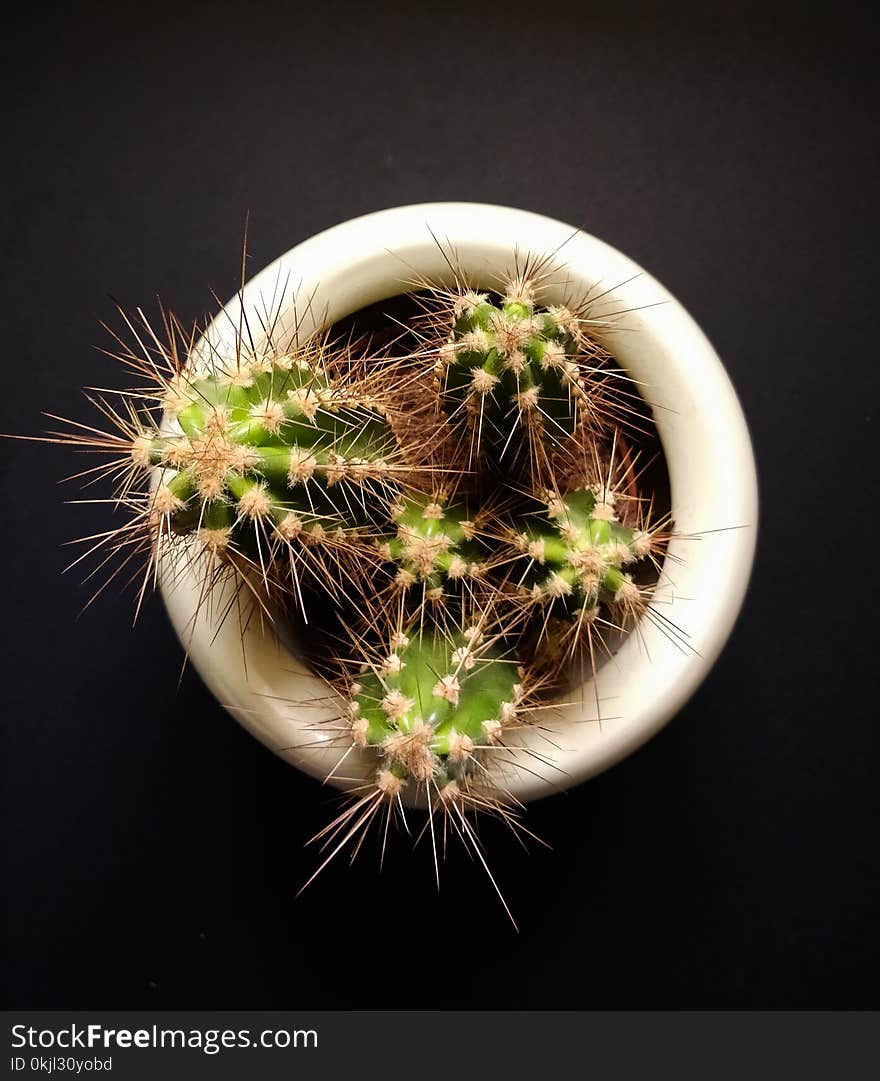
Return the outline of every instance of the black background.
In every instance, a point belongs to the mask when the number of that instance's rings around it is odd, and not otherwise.
[[[113,303],[150,304],[157,293],[188,320],[235,291],[244,216],[250,211],[251,273],[314,232],[363,212],[415,201],[465,199],[521,206],[586,227],[645,265],[685,303],[715,343],[740,393],[755,441],[763,496],[758,560],[744,614],[722,659],[693,701],[659,737],[608,775],[530,808],[530,824],[556,848],[524,854],[500,832],[491,837],[495,867],[522,928],[514,935],[476,866],[453,856],[437,895],[425,846],[411,854],[402,838],[380,878],[374,854],[333,868],[299,900],[294,894],[315,863],[302,843],[325,820],[331,796],[247,737],[188,672],[176,690],[181,653],[157,598],[131,630],[132,598],[110,591],[78,618],[87,596],[59,543],[101,527],[100,509],[62,506],[70,457],[42,445],[2,445],[5,627],[7,1002],[20,1007],[877,1007],[878,928],[876,691],[873,428],[876,424],[877,68],[866,23],[847,6],[712,5],[288,4],[68,7],[4,25],[2,431],[39,432],[42,409],[87,419],[78,387],[120,381],[112,363],[95,351]]]

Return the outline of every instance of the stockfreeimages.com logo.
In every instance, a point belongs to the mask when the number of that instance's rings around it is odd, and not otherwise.
[[[211,1056],[225,1049],[242,1048],[283,1049],[318,1048],[318,1035],[315,1029],[265,1029],[256,1034],[249,1029],[203,1029],[161,1028],[157,1025],[139,1029],[109,1028],[101,1024],[72,1025],[56,1029],[39,1029],[18,1023],[11,1028],[13,1050],[27,1049],[40,1051],[55,1050],[74,1052],[78,1050],[107,1051],[133,1049],[197,1049]]]

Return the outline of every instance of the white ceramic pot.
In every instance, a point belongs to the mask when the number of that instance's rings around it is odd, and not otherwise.
[[[547,295],[549,304],[591,289],[602,296],[590,314],[615,320],[613,353],[651,402],[668,469],[675,531],[697,538],[672,541],[653,607],[681,630],[688,646],[676,645],[647,618],[598,674],[598,690],[585,686],[580,705],[564,707],[554,722],[553,746],[536,730],[523,737],[541,756],[527,759],[528,770],[505,764],[503,782],[520,800],[533,799],[581,781],[617,762],[653,736],[685,703],[705,677],[728,638],[744,598],[754,556],[757,515],[756,473],[749,435],[737,397],[714,349],[691,317],[663,286],[618,250],[570,226],[529,212],[490,205],[439,202],[391,209],[346,222],[305,241],[253,278],[244,289],[242,302],[249,313],[273,311],[287,282],[281,316],[293,327],[295,310],[303,335],[324,321],[333,322],[374,302],[406,292],[417,274],[433,280],[450,279],[442,248],[455,251],[457,261],[474,284],[491,288],[512,265],[514,252],[555,253],[565,269]],[[198,672],[221,703],[258,739],[294,765],[323,780],[342,754],[320,722],[334,715],[323,686],[277,638],[252,623],[242,639],[237,621],[231,617],[218,630],[214,614],[194,620],[198,580],[177,575],[175,587],[161,586],[170,617]],[[208,332],[213,340],[232,347],[240,300],[234,299]],[[344,767],[347,778],[376,768],[370,756],[353,764],[350,756]],[[223,611],[222,598],[211,611]]]

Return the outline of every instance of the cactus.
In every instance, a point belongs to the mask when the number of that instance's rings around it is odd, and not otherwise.
[[[598,614],[600,604],[615,605],[624,613],[634,613],[644,605],[643,593],[626,569],[650,554],[653,542],[650,533],[620,524],[615,513],[615,493],[609,488],[571,490],[563,495],[548,491],[543,520],[526,527],[514,537],[515,547],[530,560],[523,587],[535,604],[560,603],[568,612],[583,611],[582,618],[591,622]]]
[[[392,435],[380,407],[372,400],[333,386],[324,373],[304,359],[275,358],[271,364],[189,377],[181,375],[165,399],[166,411],[173,415],[182,433],[146,429],[133,441],[132,460],[145,468],[161,466],[163,479],[152,495],[152,506],[175,536],[195,536],[202,544],[216,550],[237,547],[265,566],[275,549],[297,541],[321,543],[330,535],[339,541],[374,522],[390,494],[396,494]]]
[[[479,751],[498,744],[503,730],[513,724],[525,693],[515,661],[506,655],[497,636],[486,635],[477,622],[447,634],[415,624],[391,634],[385,653],[370,659],[348,688],[352,741],[356,746],[377,748],[382,760],[376,783],[394,794],[408,781],[428,786],[441,795],[449,784],[465,785],[473,776]]]
[[[583,312],[564,306],[541,307],[536,300],[537,283],[521,273],[510,278],[503,296],[494,301],[489,294],[468,289],[453,293],[435,291],[431,320],[437,328],[451,323],[451,335],[438,347],[435,365],[443,408],[454,422],[466,421],[471,448],[497,467],[511,448],[513,460],[525,448],[534,476],[541,477],[547,463],[547,447],[573,434],[582,426],[601,426],[619,407],[607,393],[608,354],[584,332],[589,321]]]
[[[450,500],[445,491],[435,491],[431,494],[411,492],[391,507],[391,516],[396,526],[396,533],[377,542],[378,556],[391,567],[394,587],[405,594],[416,594],[422,602],[442,603],[446,601],[450,586],[459,583],[473,584],[484,581],[487,573],[486,554],[477,540],[478,522],[471,519],[466,503]],[[479,515],[485,517],[485,507]]]
[[[301,599],[304,578],[330,592],[360,588],[376,559],[374,537],[387,520],[389,505],[402,497],[418,470],[409,461],[381,397],[388,378],[378,357],[369,373],[353,359],[350,348],[339,349],[321,335],[285,350],[268,341],[259,352],[245,346],[241,336],[226,354],[197,348],[180,357],[177,325],[170,321],[168,341],[162,343],[142,316],[142,325],[128,324],[139,344],[146,337],[153,348],[124,351],[116,356],[150,381],[148,388],[121,392],[123,408],[92,399],[115,429],[107,433],[73,424],[73,430],[53,433],[57,440],[113,457],[102,471],[119,478],[113,503],[129,508],[133,520],[102,537],[111,552],[148,550],[147,582],[162,555],[181,556],[184,568],[202,561],[206,591],[219,580],[217,564],[248,583],[266,613],[270,601],[287,589]]]
[[[422,797],[427,805],[436,861],[435,815],[448,825],[484,867],[509,916],[510,912],[487,865],[482,846],[468,820],[467,812],[483,812],[502,819],[512,831],[533,836],[521,823],[516,802],[486,778],[490,758],[508,750],[505,737],[525,723],[542,683],[516,662],[516,636],[491,609],[473,606],[455,625],[440,626],[427,620],[383,619],[382,625],[394,628],[384,642],[366,646],[360,634],[349,637],[357,657],[343,666],[344,674],[332,682],[343,704],[340,741],[349,747],[343,759],[353,750],[374,755],[375,773],[338,817],[312,838],[332,850],[304,886],[303,890],[344,846],[352,845],[357,852],[369,827],[384,810],[385,833],[395,808],[403,815],[403,797]]]

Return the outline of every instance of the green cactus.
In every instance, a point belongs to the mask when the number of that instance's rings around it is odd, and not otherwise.
[[[414,492],[407,495],[392,507],[391,513],[396,525],[396,534],[379,542],[378,552],[381,559],[392,566],[395,586],[405,592],[417,590],[424,599],[436,602],[444,600],[451,583],[482,581],[486,572],[485,553],[475,538],[477,524],[470,519],[466,503],[450,501],[443,492],[425,493]]]
[[[480,629],[480,621],[446,634],[417,622],[389,637],[387,654],[370,658],[348,688],[347,708],[353,745],[374,748],[381,757],[376,782],[381,791],[392,798],[410,781],[449,797],[465,787],[475,773],[480,752],[499,744],[505,730],[515,723],[524,696],[523,675],[513,659],[506,654],[502,641]]]
[[[305,356],[275,356],[262,362],[219,368],[203,374],[181,374],[168,384],[163,400],[166,412],[175,422],[160,429],[143,427],[132,441],[131,459],[144,470],[161,467],[161,481],[151,495],[153,526],[174,536],[194,537],[212,551],[241,550],[265,567],[276,549],[297,541],[314,544],[346,541],[386,517],[388,501],[398,498],[405,467],[400,463],[396,443],[382,406],[372,397],[330,380],[324,367],[313,363]]]
[[[612,489],[599,485],[594,488],[583,488],[563,494],[547,492],[546,511],[513,535],[514,547],[529,561],[520,583],[520,591],[530,604],[550,607],[555,612],[576,616],[579,625],[589,625],[599,616],[601,606],[613,606],[620,622],[641,611],[645,603],[645,592],[634,580],[627,568],[645,558],[652,551],[653,541],[650,533],[620,523],[615,512],[616,497]]]
[[[445,410],[454,418],[467,418],[479,446],[497,459],[505,454],[518,427],[523,428],[528,438],[555,441],[573,433],[581,420],[592,414],[591,393],[586,376],[594,369],[601,351],[583,335],[579,316],[564,307],[541,308],[535,302],[533,285],[525,277],[514,278],[497,305],[484,293],[468,291],[451,298],[453,326],[451,337],[441,348],[437,368]]]

